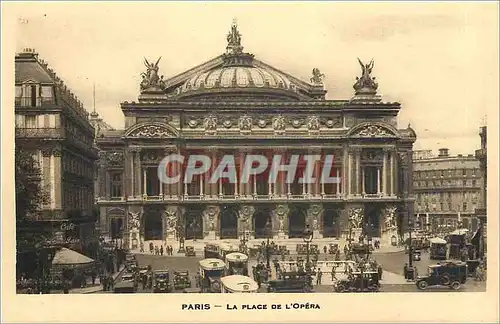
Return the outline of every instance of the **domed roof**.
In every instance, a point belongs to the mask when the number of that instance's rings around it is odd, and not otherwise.
[[[182,92],[204,88],[208,89],[215,88],[225,88],[238,87],[247,88],[251,87],[262,88],[278,88],[287,89],[291,88],[292,83],[284,76],[276,72],[257,67],[235,66],[229,67],[221,67],[195,76],[186,81],[182,87]]]
[[[193,95],[212,94],[219,92],[227,93],[252,94],[274,93],[276,95],[297,98],[298,94],[296,91],[297,87],[283,74],[271,69],[254,65],[252,55],[243,53],[234,55],[224,55],[224,65],[208,71],[202,72],[191,77],[178,89],[178,96],[183,97]]]

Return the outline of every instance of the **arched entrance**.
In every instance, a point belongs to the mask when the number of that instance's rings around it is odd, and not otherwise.
[[[123,226],[124,222],[123,221],[123,217],[114,217],[110,219],[110,235],[112,240],[117,239],[119,239],[123,237],[123,230],[124,230]]]
[[[238,213],[234,208],[225,206],[221,208],[220,219],[220,239],[237,239],[238,237],[237,229],[238,217]]]
[[[364,234],[373,237],[381,237],[380,222],[380,217],[382,210],[382,206],[375,205],[373,206],[365,207],[364,222],[363,227],[364,225]]]
[[[254,214],[254,218],[253,218],[255,233],[255,238],[266,238],[269,236],[267,235],[272,235],[272,233],[267,233],[266,230],[266,225],[267,221],[271,222],[271,210],[266,208],[261,208],[263,209],[258,208]]]
[[[185,240],[198,239],[203,239],[203,219],[201,210],[190,210],[186,215],[185,222],[186,220],[185,229]]]
[[[155,209],[144,210],[144,240],[148,241],[149,240],[163,240],[163,232],[162,211]]]
[[[329,208],[324,210],[323,219],[323,237],[336,237],[336,238],[340,237],[340,211],[337,209]]]
[[[305,209],[300,207],[291,207],[288,218],[288,226],[289,232],[288,234],[289,238],[302,238],[306,227],[306,213],[307,213]]]

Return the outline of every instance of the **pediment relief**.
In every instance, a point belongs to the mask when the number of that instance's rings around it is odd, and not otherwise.
[[[354,127],[349,131],[348,136],[358,138],[394,138],[399,137],[398,132],[390,127],[390,126],[379,123],[364,123]]]
[[[168,124],[156,122],[157,123],[145,123],[137,124],[133,126],[126,132],[125,137],[140,138],[175,138],[179,136],[177,130]]]

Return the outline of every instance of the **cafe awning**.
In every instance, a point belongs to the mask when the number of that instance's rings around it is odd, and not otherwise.
[[[56,252],[52,262],[53,265],[70,265],[68,266],[75,265],[84,265],[89,264],[94,262],[94,260],[86,256],[75,251],[71,250],[67,248],[61,248]]]

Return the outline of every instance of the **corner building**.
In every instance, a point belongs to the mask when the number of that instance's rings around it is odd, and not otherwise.
[[[343,100],[327,100],[321,72],[315,68],[310,82],[305,82],[263,62],[243,50],[237,26],[233,25],[227,39],[226,53],[165,81],[158,73],[158,62],[145,62],[147,68],[140,86],[141,90],[138,101],[121,103],[121,108],[125,116],[125,130],[105,131],[98,138],[101,155],[98,179],[101,226],[105,235],[112,238],[122,237],[131,248],[137,248],[142,241],[162,240],[172,245],[180,239],[238,239],[245,235],[250,239],[271,236],[276,239],[300,238],[307,224],[314,230],[314,237],[354,237],[364,234],[379,238],[388,243],[402,234],[409,215],[413,215],[412,180],[412,147],[417,135],[411,128],[398,129],[396,118],[401,107],[399,103],[383,102],[371,73],[374,63],[362,64],[362,76],[356,80],[354,97]],[[161,184],[157,175],[158,163],[169,153],[208,153],[214,161],[227,153],[235,156],[238,177],[247,154],[282,155],[284,165],[291,154],[334,154],[332,175],[342,178],[339,184],[287,184],[281,172],[275,185],[268,183],[268,173],[252,176],[249,183],[230,183],[224,179],[215,184],[208,182],[215,165],[205,175],[197,176],[192,183]],[[322,161],[315,165],[315,178],[322,166]],[[265,227],[268,220],[272,225],[272,234]],[[304,164],[299,163],[299,175],[304,169]]]

